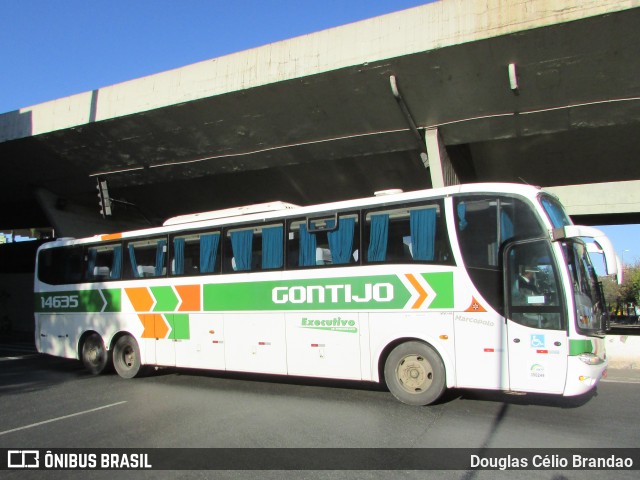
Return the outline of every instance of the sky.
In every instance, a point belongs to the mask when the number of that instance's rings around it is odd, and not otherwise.
[[[21,108],[180,67],[201,61],[423,4],[429,0],[100,0],[0,0],[0,114]],[[610,237],[619,256],[628,264],[640,261],[640,225],[599,227]]]
[[[3,67],[0,76],[0,113],[180,67],[205,60],[294,37],[424,4],[426,0],[131,0],[0,0],[0,55]]]
[[[622,262],[626,265],[633,265],[640,262],[640,225],[635,224],[633,225],[622,225],[600,226],[597,227],[605,233],[612,243],[616,251]]]

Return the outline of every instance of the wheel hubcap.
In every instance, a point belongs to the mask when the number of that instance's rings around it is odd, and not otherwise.
[[[433,380],[433,371],[429,362],[423,356],[417,355],[408,355],[401,360],[396,371],[397,378],[403,389],[410,393],[419,393],[424,391],[429,388]]]
[[[125,349],[123,357],[125,365],[129,368],[133,365],[135,357],[133,350],[129,347],[130,348]]]
[[[99,366],[103,353],[100,345],[91,339],[84,345],[83,351],[83,358],[86,363],[95,366]]]
[[[99,356],[98,353],[98,349],[94,347],[95,348],[91,348],[88,353],[88,357],[89,361],[94,363],[98,360]]]

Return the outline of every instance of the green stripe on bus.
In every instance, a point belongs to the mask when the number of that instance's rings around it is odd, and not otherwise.
[[[592,340],[570,340],[569,348],[569,356],[575,356],[584,353],[594,353],[594,346]]]
[[[398,309],[408,308],[408,302],[417,292],[408,289],[398,275],[379,275],[377,276],[289,280],[239,283],[209,284],[203,285],[203,307],[205,311],[228,311],[323,310]],[[436,294],[426,302],[427,308],[453,308],[453,272],[423,274],[422,276]]]
[[[87,312],[91,313],[102,312],[117,312],[121,311],[121,289],[105,289],[99,290],[64,291],[44,293],[36,293],[34,296],[34,311],[37,313]]]
[[[422,275],[432,288],[437,295],[430,305],[429,308],[434,309],[443,309],[454,308],[453,272],[440,272],[436,273],[428,273]]]
[[[122,290],[118,288],[115,289],[105,289],[101,291],[107,303],[105,307],[104,312],[121,312],[121,298]]]
[[[158,312],[170,312],[175,310],[179,302],[178,298],[171,286],[158,286],[156,287],[150,287],[151,292],[156,301],[153,311]]]
[[[164,317],[166,317],[172,329],[170,336],[171,339],[182,340],[186,340],[190,339],[190,335],[189,314],[169,314]]]

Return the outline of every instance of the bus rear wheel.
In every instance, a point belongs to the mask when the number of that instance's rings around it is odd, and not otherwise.
[[[386,384],[392,394],[403,403],[411,405],[427,405],[436,401],[443,393],[446,387],[445,382],[445,370],[443,362],[437,352],[427,344],[417,341],[411,341],[400,344],[392,350],[385,362],[384,373]]]
[[[129,379],[138,376],[141,372],[141,362],[140,351],[136,340],[131,335],[124,335],[117,340],[113,348],[113,366],[120,377]]]
[[[98,375],[104,372],[107,368],[109,364],[109,354],[100,335],[96,333],[92,333],[86,337],[82,345],[81,352],[81,359],[86,369],[93,375]]]

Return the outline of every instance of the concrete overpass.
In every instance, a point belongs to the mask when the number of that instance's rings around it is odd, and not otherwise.
[[[640,223],[640,28],[640,9],[636,0],[442,0],[435,3],[269,45],[7,113],[0,115],[0,201],[3,206],[0,228],[54,225],[58,234],[76,236],[137,226],[179,214],[276,199],[302,204],[363,196],[384,188],[415,189],[471,181],[514,181],[552,187],[582,224]],[[117,204],[113,219],[104,222],[98,213],[95,184],[98,176],[108,179],[112,196],[137,205],[137,209]]]

